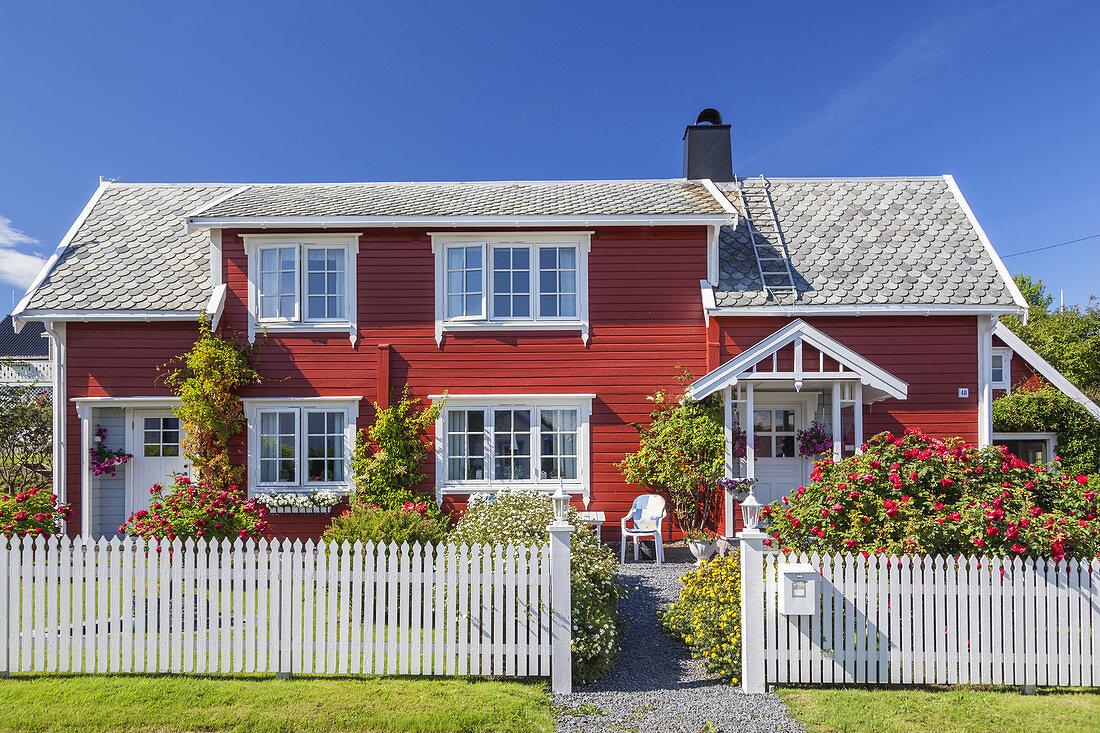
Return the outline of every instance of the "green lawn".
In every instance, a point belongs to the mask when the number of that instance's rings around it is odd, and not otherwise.
[[[0,682],[0,731],[246,731],[250,733],[304,731],[435,731],[550,732],[554,727],[548,696],[542,683],[393,678],[295,678],[285,682],[266,677],[164,676],[97,676],[19,675]]]
[[[989,731],[1031,733],[1042,731],[1100,731],[1100,691],[1041,689],[1033,696],[1023,696],[1015,689],[988,689],[936,687],[868,688],[780,688],[776,691],[788,705],[794,717],[812,733],[837,732],[913,733],[931,731],[970,733],[984,733]]]

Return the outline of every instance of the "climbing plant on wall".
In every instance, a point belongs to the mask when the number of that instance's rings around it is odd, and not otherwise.
[[[244,387],[259,381],[259,376],[250,363],[252,348],[242,346],[229,339],[214,334],[205,320],[200,323],[200,336],[189,351],[169,363],[165,381],[181,398],[182,404],[174,410],[180,420],[183,433],[182,448],[198,481],[223,489],[240,483],[244,469],[230,461],[229,447],[232,440],[246,428],[246,420],[238,392]]]

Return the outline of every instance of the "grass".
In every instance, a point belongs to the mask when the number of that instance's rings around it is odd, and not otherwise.
[[[1023,696],[1014,688],[909,687],[905,688],[787,688],[776,689],[795,717],[811,733],[838,732],[913,733],[929,731],[957,731],[961,733],[1059,731],[1100,731],[1100,691],[1041,688],[1035,696]]]
[[[446,679],[297,677],[284,682],[270,677],[18,675],[0,682],[0,731],[146,731],[160,733],[187,731],[240,731],[248,733],[334,731],[387,732],[391,731],[520,733],[528,731],[550,733],[554,727],[551,707],[543,683],[480,681]]]

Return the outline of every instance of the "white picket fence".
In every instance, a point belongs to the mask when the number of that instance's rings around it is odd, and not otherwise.
[[[0,632],[6,635],[6,652],[0,656],[0,672],[133,673],[232,673],[550,676],[555,663],[569,667],[568,539],[565,544],[565,568],[552,568],[550,547],[361,545],[242,540],[233,542],[109,540],[87,543],[78,538],[0,539]],[[564,605],[559,593],[564,575]]]
[[[1100,686],[1100,561],[1050,561],[1014,558],[918,556],[895,557],[852,555],[784,557],[769,554],[762,557],[762,595],[752,617],[763,622],[762,648],[758,649],[766,683],[967,684],[1026,686]],[[807,563],[820,570],[816,599],[817,614],[787,617],[779,613],[779,571],[785,563]]]

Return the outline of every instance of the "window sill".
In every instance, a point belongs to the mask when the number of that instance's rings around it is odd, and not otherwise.
[[[557,491],[559,484],[534,485],[527,483],[515,483],[511,484],[503,483],[490,485],[482,483],[468,484],[450,483],[440,487],[439,492],[443,495],[492,494],[507,490],[517,490],[534,491],[549,495]],[[588,490],[579,483],[564,484],[564,490],[569,494],[583,494]]]
[[[490,320],[456,320],[438,323],[436,335],[437,344],[441,343],[443,334],[449,332],[480,331],[579,331],[585,345],[589,339],[589,322],[578,320],[550,320],[534,321],[522,320],[518,321]]]

